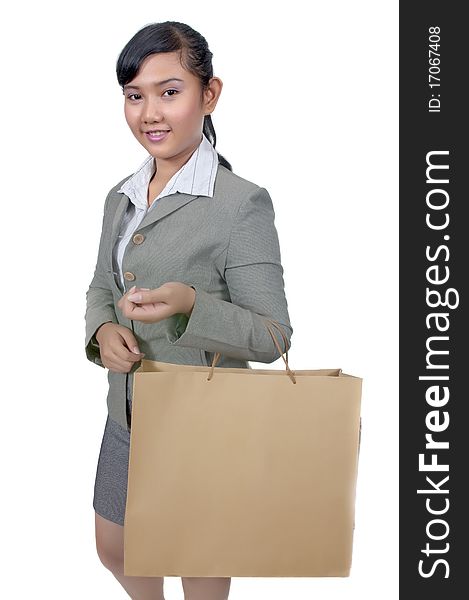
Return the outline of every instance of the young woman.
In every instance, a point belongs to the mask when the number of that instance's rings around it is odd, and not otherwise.
[[[88,359],[108,370],[109,389],[107,399],[108,413],[97,467],[93,504],[96,515],[96,542],[99,557],[133,599],[163,600],[163,578],[129,577],[123,575],[123,536],[130,437],[133,375],[142,358],[180,364],[210,365],[215,351],[222,354],[217,366],[249,368],[248,360],[271,363],[280,356],[265,325],[265,317],[280,323],[290,346],[292,331],[284,289],[283,271],[272,202],[267,190],[233,173],[230,164],[215,150],[216,138],[211,118],[222,89],[222,80],[213,76],[212,55],[204,38],[186,24],[171,21],[149,25],[138,31],[122,50],[117,62],[117,78],[123,92],[125,117],[131,131],[149,154],[139,168],[114,186],[106,197],[97,264],[87,294],[85,347]],[[228,597],[231,578],[181,578],[186,600],[221,600]],[[238,115],[240,131],[251,129],[246,115]],[[283,337],[277,332],[279,346],[284,347]]]

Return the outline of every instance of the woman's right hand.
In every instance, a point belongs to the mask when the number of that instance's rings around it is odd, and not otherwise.
[[[101,360],[104,366],[110,370],[121,373],[128,373],[131,369],[134,363],[139,361],[146,355],[140,352],[137,342],[133,333],[130,329],[124,326],[110,322],[106,322],[99,327],[95,336],[99,344]]]

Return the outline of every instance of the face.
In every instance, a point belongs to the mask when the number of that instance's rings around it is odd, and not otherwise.
[[[134,136],[156,160],[158,168],[177,168],[186,162],[202,140],[204,116],[213,112],[222,88],[221,79],[214,77],[210,80],[208,89],[202,92],[200,80],[180,65],[179,52],[152,54],[145,59],[133,80],[124,86],[125,106],[125,118]],[[146,131],[164,130],[168,132],[160,139],[149,136]]]

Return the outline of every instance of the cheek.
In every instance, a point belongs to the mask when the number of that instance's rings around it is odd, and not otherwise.
[[[179,107],[172,113],[171,118],[172,122],[175,123],[185,124],[190,123],[198,123],[201,118],[200,106],[196,102],[192,103],[189,103]],[[169,119],[169,112],[168,117]]]
[[[137,121],[137,115],[135,110],[131,110],[133,109],[127,105],[125,105],[124,110],[124,115],[127,123],[130,128],[131,128],[135,127],[135,125]]]

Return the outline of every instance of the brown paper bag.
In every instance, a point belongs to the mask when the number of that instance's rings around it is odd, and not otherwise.
[[[211,367],[178,365],[144,359],[134,374],[128,485],[124,531],[124,574],[133,576],[254,577],[282,577],[349,576],[351,564],[360,424],[361,378],[346,375],[339,369],[306,370],[290,371],[287,352],[286,370],[227,368],[214,368],[220,355],[216,353]],[[276,322],[268,321],[266,325],[278,349],[282,353],[271,327]]]

